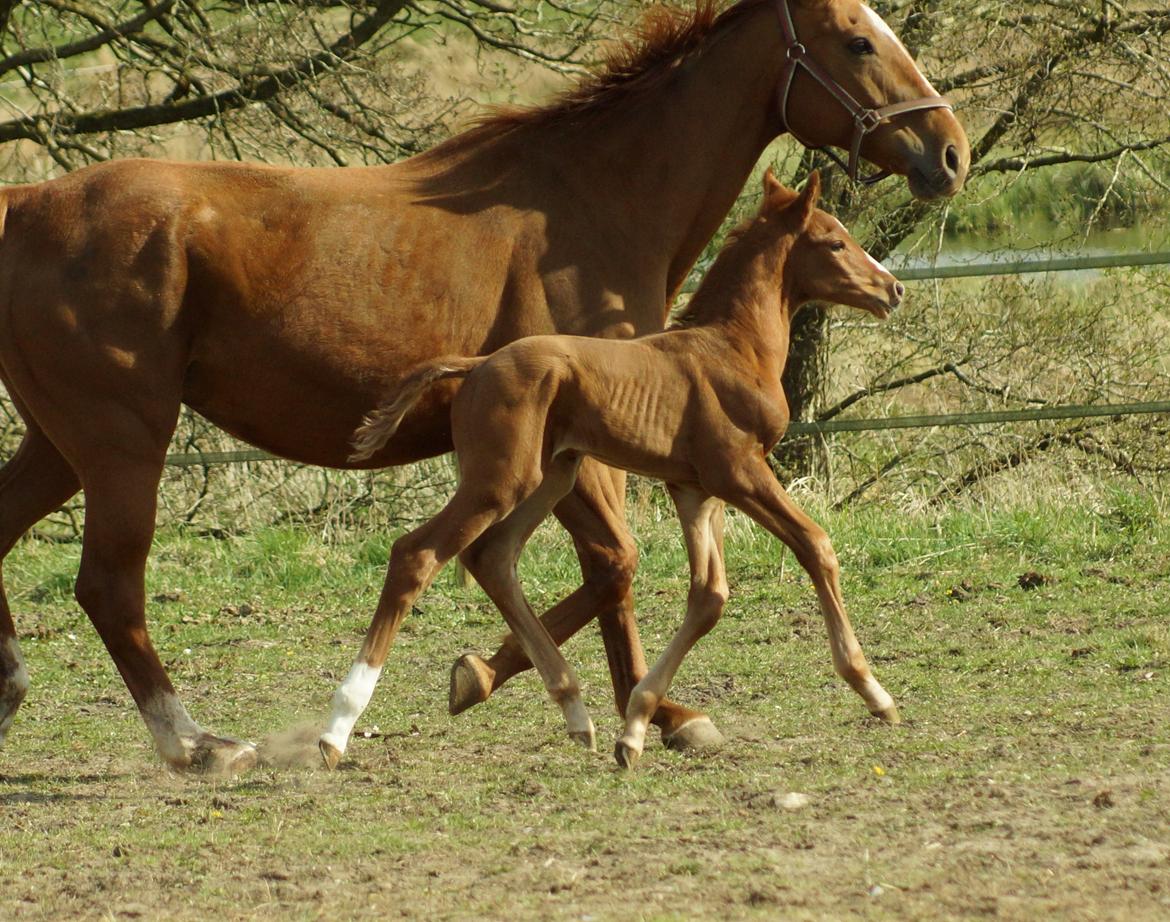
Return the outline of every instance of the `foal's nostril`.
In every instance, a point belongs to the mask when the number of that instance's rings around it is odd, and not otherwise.
[[[904,295],[905,291],[904,285],[899,282],[895,282],[893,289],[896,301],[900,303]]]
[[[945,166],[951,178],[957,175],[960,167],[960,157],[957,148],[953,145],[948,145],[944,153],[944,160]]]

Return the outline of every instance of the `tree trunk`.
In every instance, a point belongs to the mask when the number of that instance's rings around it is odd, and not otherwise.
[[[782,382],[793,421],[814,421],[829,383],[830,324],[828,311],[821,304],[812,303],[800,310],[793,319],[788,356]],[[782,440],[773,453],[774,460],[785,480],[812,476],[827,487],[831,479],[831,461],[828,442],[820,435]],[[813,151],[803,157],[802,168],[806,173],[815,168],[820,168],[822,182],[821,207],[846,219],[848,193],[848,181],[822,156]]]

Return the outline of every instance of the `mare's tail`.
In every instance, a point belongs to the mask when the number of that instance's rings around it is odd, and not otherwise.
[[[404,417],[434,383],[445,379],[465,377],[485,361],[486,357],[446,357],[418,365],[402,378],[394,395],[366,417],[353,435],[351,441],[354,451],[349,457],[350,463],[367,459],[384,446],[397,430]]]

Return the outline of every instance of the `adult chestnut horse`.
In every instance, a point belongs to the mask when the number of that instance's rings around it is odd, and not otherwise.
[[[840,145],[903,177],[920,198],[952,195],[965,180],[969,149],[961,127],[885,24],[858,0],[744,0],[719,13],[711,0],[701,0],[693,13],[652,12],[639,41],[617,52],[605,71],[546,108],[504,112],[420,156],[382,168],[319,169],[134,161],[99,164],[46,183],[0,191],[0,375],[28,429],[20,448],[0,473],[0,552],[79,489],[86,493],[86,525],[76,595],[110,652],[165,760],[179,768],[243,769],[256,758],[252,746],[205,732],[187,715],[151,643],[146,629],[144,571],[154,527],[157,485],[182,402],[243,440],[296,461],[345,468],[352,429],[407,368],[440,354],[483,354],[524,335],[556,331],[619,338],[661,329],[670,300],[732,204],[768,141],[789,128],[805,143]],[[600,617],[619,710],[646,669],[633,618],[630,586],[637,556],[623,519],[623,477],[590,462],[555,513],[572,535],[584,573],[584,585],[545,615],[547,628],[558,643],[593,617]],[[449,387],[433,390],[367,467],[399,464],[450,451]],[[6,732],[29,684],[8,605],[0,593],[0,733]],[[716,732],[704,716],[663,700],[654,718],[668,741],[693,744]],[[473,674],[485,683],[452,704],[474,703],[529,663],[513,641]]]

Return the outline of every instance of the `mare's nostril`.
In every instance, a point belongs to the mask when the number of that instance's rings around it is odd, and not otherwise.
[[[903,298],[905,291],[904,285],[900,282],[896,282],[894,286],[894,292],[896,297],[899,301]]]
[[[958,151],[954,145],[948,145],[944,154],[944,162],[947,170],[952,178],[957,175],[960,167],[960,159]]]

